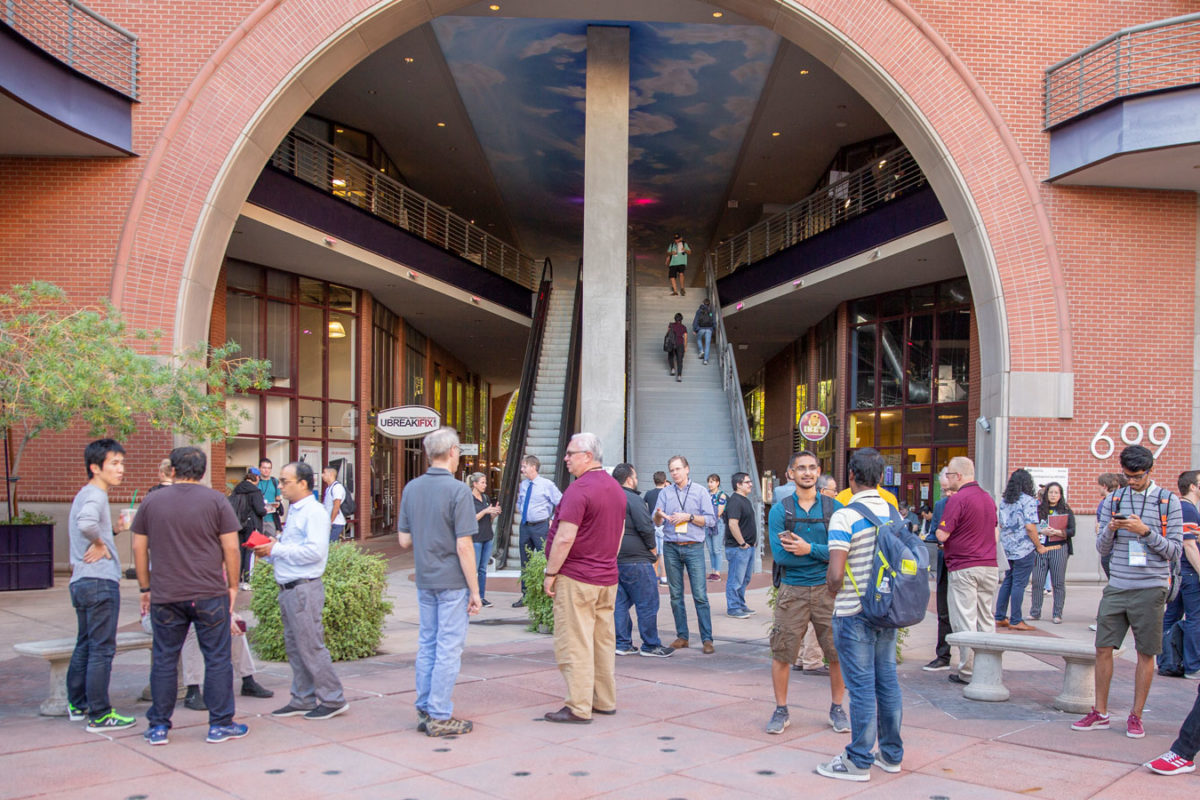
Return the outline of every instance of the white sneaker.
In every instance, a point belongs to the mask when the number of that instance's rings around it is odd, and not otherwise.
[[[870,770],[858,767],[843,754],[834,757],[830,762],[819,764],[816,768],[817,773],[823,776],[843,780],[862,782],[870,781]]]

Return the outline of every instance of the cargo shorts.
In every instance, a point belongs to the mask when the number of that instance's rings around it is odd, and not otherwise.
[[[774,660],[793,665],[798,656],[809,624],[813,625],[819,644],[831,667],[839,661],[834,643],[832,624],[834,605],[834,596],[830,594],[825,584],[813,586],[796,586],[782,584],[779,589],[774,610],[774,619],[770,634],[770,644]]]

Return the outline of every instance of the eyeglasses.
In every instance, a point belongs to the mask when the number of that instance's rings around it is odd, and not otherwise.
[[[1136,482],[1141,480],[1148,476],[1149,471],[1144,471],[1136,473],[1131,473],[1126,471],[1122,471],[1127,480],[1132,482]]]
[[[951,476],[961,476],[961,473],[955,472],[949,472],[949,471],[944,474],[948,477]]]
[[[576,451],[566,450],[565,453],[565,457],[569,458],[572,456],[588,452],[589,451]]]

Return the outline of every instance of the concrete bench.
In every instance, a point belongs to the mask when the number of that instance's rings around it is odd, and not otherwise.
[[[1065,666],[1062,691],[1052,702],[1053,707],[1071,713],[1087,713],[1095,703],[1095,649],[1092,643],[1018,634],[973,632],[958,632],[947,635],[947,643],[953,646],[970,647],[974,652],[974,670],[970,684],[964,687],[963,694],[968,699],[991,702],[1001,702],[1009,699],[1010,692],[1003,682],[1002,656],[1005,651],[1015,651],[1035,655],[1061,656],[1065,661]]]
[[[48,716],[67,716],[66,677],[70,661],[76,642],[75,638],[58,639],[20,643],[13,646],[19,654],[45,658],[50,664],[50,680],[49,695],[40,707],[40,714]],[[116,635],[116,654],[134,650],[151,649],[153,638],[150,634],[142,632],[123,632]]]

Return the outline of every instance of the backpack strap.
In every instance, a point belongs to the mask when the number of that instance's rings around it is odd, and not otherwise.
[[[797,498],[794,492],[783,500],[783,506],[785,514],[784,525],[785,530],[794,533],[797,520],[799,507]]]
[[[827,531],[832,515],[834,512],[833,499],[824,494],[819,495],[822,507],[822,519]]]
[[[876,528],[876,536],[873,553],[873,564],[877,557],[881,563],[876,578],[876,586],[885,572],[894,572],[893,568],[879,548],[879,533],[885,525],[866,505],[860,502],[853,502],[847,507],[859,513],[862,518]],[[862,597],[862,593],[859,589],[849,565],[849,557],[845,565],[845,571],[857,596]],[[899,516],[897,509],[889,504],[889,523],[896,524],[903,524],[903,520]]]

